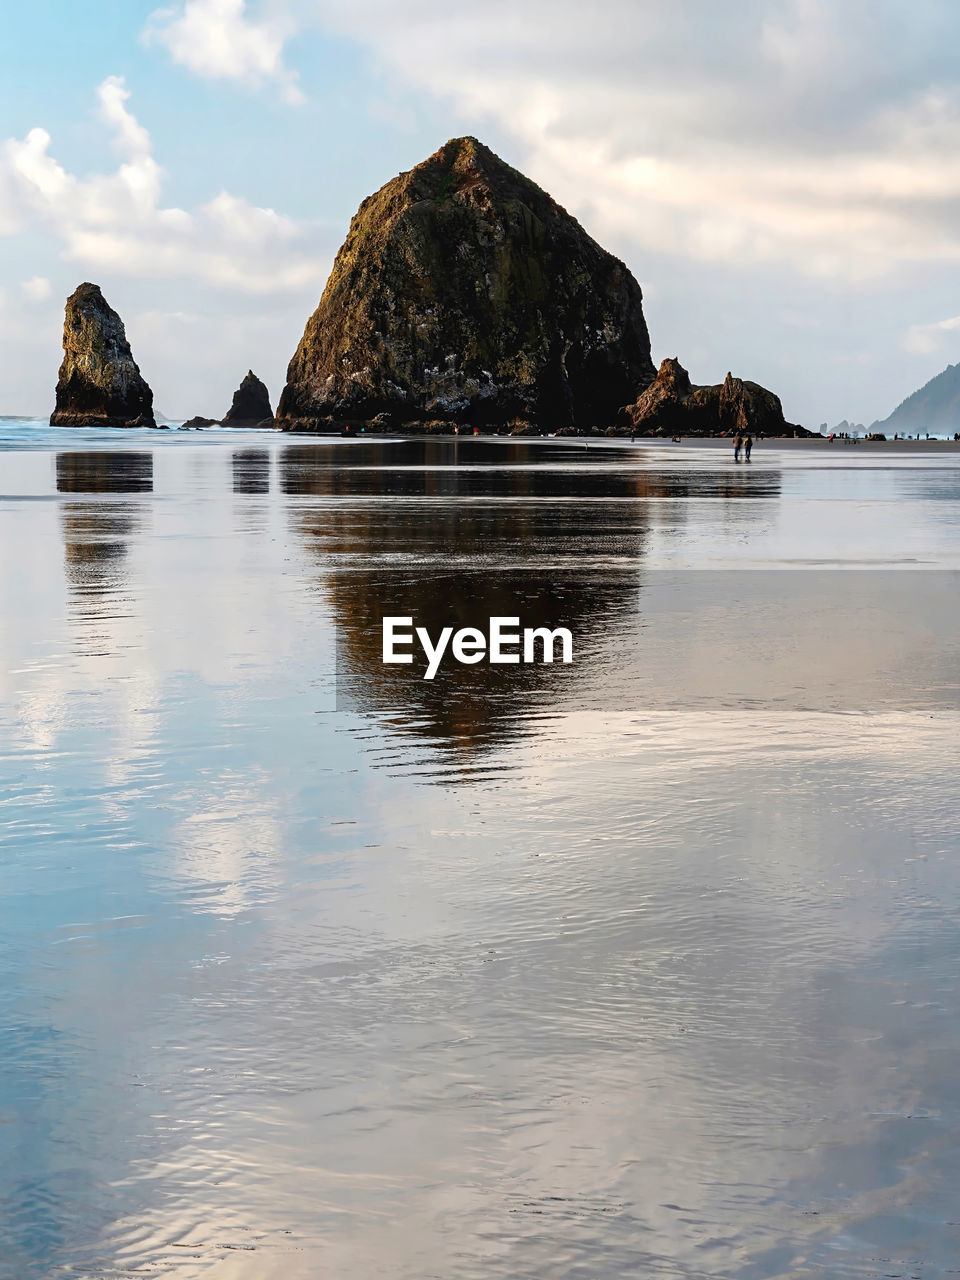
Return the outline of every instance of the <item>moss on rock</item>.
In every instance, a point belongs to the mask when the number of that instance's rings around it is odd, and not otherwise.
[[[440,421],[485,427],[519,418],[543,431],[581,423],[612,422],[621,404],[635,397],[654,377],[640,287],[624,264],[601,248],[549,195],[475,139],[459,137],[361,202],[323,294],[292,360],[277,412],[278,426],[288,430],[304,429],[329,414],[367,422],[387,411],[399,421]]]

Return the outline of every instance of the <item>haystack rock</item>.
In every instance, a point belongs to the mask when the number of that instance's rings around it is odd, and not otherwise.
[[[428,422],[543,430],[610,425],[623,403],[634,400],[654,376],[640,287],[624,264],[600,247],[551,197],[474,138],[452,139],[430,158],[394,179],[360,204],[326,287],[289,367],[287,383],[278,406],[277,425],[286,430],[320,430],[334,421],[410,427]]]
[[[83,282],[67,300],[63,334],[64,357],[59,371],[55,408],[50,419],[51,425],[72,427],[95,426],[122,427],[155,427],[152,391],[142,377],[133,357],[121,318],[107,303],[97,285]]]
[[[687,372],[676,358],[666,358],[661,364],[655,380],[641,392],[635,403],[625,406],[620,417],[620,431],[631,431],[646,435],[710,435],[733,434],[738,431],[765,436],[806,436],[816,434],[785,421],[779,397],[757,383],[733,377],[729,372],[721,385],[693,386]]]
[[[234,394],[231,407],[221,421],[223,426],[236,427],[273,427],[273,412],[270,405],[269,394],[266,386],[250,369]]]

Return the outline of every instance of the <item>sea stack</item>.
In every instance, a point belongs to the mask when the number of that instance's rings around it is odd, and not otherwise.
[[[250,369],[234,394],[231,407],[221,421],[223,426],[248,428],[255,427],[274,427],[273,415],[266,386]]]
[[[64,357],[59,371],[55,408],[50,419],[50,425],[72,427],[98,426],[117,427],[155,427],[152,391],[142,377],[133,357],[121,318],[106,302],[98,285],[83,282],[67,300],[63,334]]]
[[[600,247],[548,194],[472,137],[453,139],[427,160],[391,181],[361,204],[336,259],[328,283],[291,362],[277,413],[277,425],[284,430],[325,430],[340,422],[412,429],[423,424],[540,431],[611,426],[622,404],[633,400],[655,378],[640,286],[623,263]]]
[[[674,435],[700,435],[713,436],[743,432],[766,436],[807,436],[815,433],[785,421],[779,397],[757,383],[734,377],[728,372],[723,384],[693,386],[687,372],[676,358],[666,358],[661,364],[655,380],[643,390],[635,402],[624,407],[620,419],[619,431],[655,436]]]

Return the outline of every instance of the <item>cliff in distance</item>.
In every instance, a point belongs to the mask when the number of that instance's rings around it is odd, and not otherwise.
[[[714,435],[742,433],[769,436],[806,436],[816,434],[785,421],[779,397],[757,383],[734,377],[728,372],[723,383],[705,386],[693,386],[687,372],[676,358],[667,358],[662,362],[656,378],[640,395],[635,403],[624,407],[618,431],[647,435]]]
[[[960,429],[960,363],[950,365],[902,402],[886,419],[873,424],[870,430],[887,434],[927,432],[952,434]]]
[[[142,377],[133,357],[121,318],[106,302],[98,286],[89,282],[79,285],[66,302],[63,336],[64,357],[59,371],[55,408],[50,419],[51,425],[72,427],[95,426],[126,427],[154,427],[153,393]]]
[[[361,204],[335,262],[329,281],[291,362],[277,413],[277,426],[289,430],[323,430],[336,421],[398,428],[426,423],[542,430],[611,425],[622,407],[654,379],[640,287],[624,264],[599,246],[550,196],[472,137],[453,139],[427,160],[392,180]]]

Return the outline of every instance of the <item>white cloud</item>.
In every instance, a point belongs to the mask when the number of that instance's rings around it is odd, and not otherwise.
[[[490,126],[516,140],[515,161],[582,218],[599,238],[645,250],[737,264],[783,261],[809,275],[861,278],[916,263],[960,263],[960,82],[947,54],[960,38],[960,13],[930,0],[919,0],[909,14],[891,0],[853,0],[842,6],[823,0],[744,0],[736,6],[716,6],[697,0],[532,0],[489,0],[482,8],[466,0],[314,0],[312,12],[328,24],[374,48],[382,65],[407,82],[429,90],[453,104],[460,130],[481,133]]]
[[[0,230],[10,233],[26,225],[48,228],[62,243],[62,257],[87,269],[143,278],[184,278],[252,294],[317,293],[330,264],[311,250],[310,230],[271,209],[256,207],[243,198],[223,192],[192,211],[160,205],[164,171],[153,157],[149,133],[126,108],[130,94],[121,77],[109,77],[99,86],[100,116],[110,127],[123,159],[116,172],[81,178],[65,169],[50,153],[51,135],[42,128],[33,128],[23,140],[9,139],[0,150]]]
[[[101,118],[114,129],[118,148],[132,157],[142,159],[150,156],[151,148],[149,133],[127,109],[126,104],[131,95],[122,76],[108,76],[97,89]]]
[[[150,17],[144,33],[145,42],[163,44],[175,61],[200,76],[235,80],[256,89],[268,82],[276,82],[287,102],[303,101],[295,76],[283,63],[283,46],[294,27],[288,20],[274,14],[258,22],[247,17],[245,0],[186,0],[176,7],[157,10]]]
[[[29,302],[40,303],[47,300],[52,295],[52,285],[49,279],[39,276],[34,276],[28,280],[22,282],[20,288],[23,295]]]
[[[459,131],[493,130],[516,141],[515,161],[583,219],[598,237],[623,247],[737,265],[784,262],[810,276],[859,279],[922,263],[960,263],[960,78],[949,56],[960,37],[960,13],[936,0],[917,0],[909,14],[894,0],[749,0],[719,8],[701,0],[533,0],[488,0],[483,6],[464,0],[299,0],[300,21],[318,21],[371,48],[390,74],[453,105]],[[251,19],[242,0],[186,0],[152,16],[148,38],[162,41],[178,61],[201,75],[290,84],[282,53],[296,29],[289,12]]]
[[[905,333],[901,344],[905,350],[919,354],[928,354],[942,349],[945,334],[960,329],[960,315],[936,322],[911,326]]]

